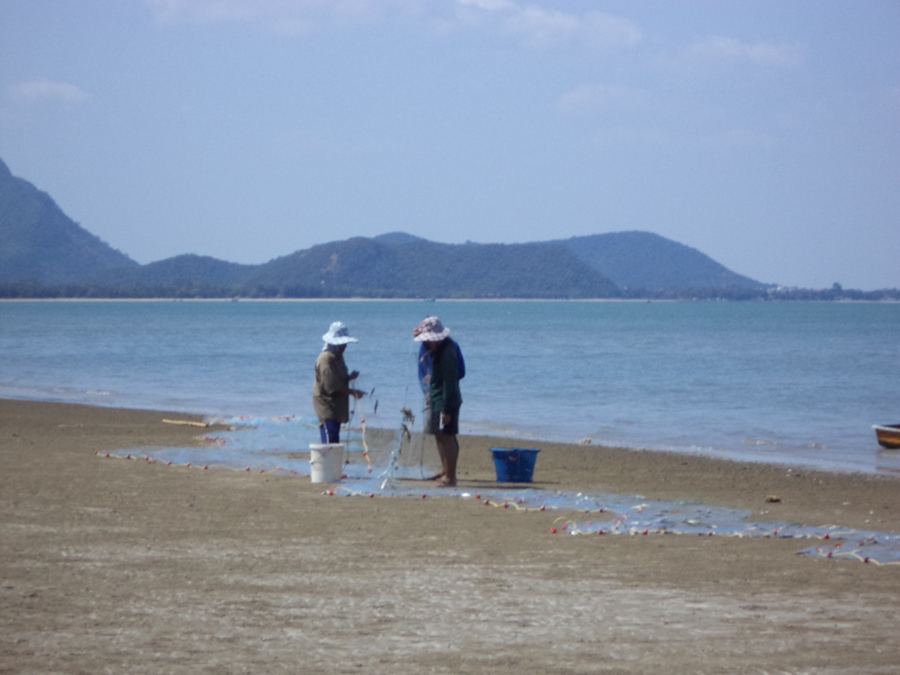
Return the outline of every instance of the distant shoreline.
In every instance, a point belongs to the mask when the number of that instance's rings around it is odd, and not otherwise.
[[[837,304],[900,304],[900,300],[891,298],[867,300],[863,299],[845,299],[823,300],[801,299],[796,300],[775,298],[763,300],[739,300],[723,298],[699,298],[695,299],[681,298],[368,298],[364,297],[334,298],[135,298],[104,298],[58,297],[56,298],[0,298],[0,303],[63,303],[90,302],[94,303],[115,302],[160,303],[311,303],[338,302],[372,302],[453,303],[468,302],[491,303],[513,302],[518,303],[609,303],[617,304],[626,303],[749,303],[756,302],[794,304],[832,303]]]
[[[33,302],[123,302],[158,303],[199,303],[203,302],[218,303],[303,303],[338,302],[407,302],[411,303],[462,302],[478,302],[491,303],[506,302],[539,303],[564,302],[575,303],[649,303],[694,302],[685,300],[672,299],[602,298],[591,299],[587,298],[576,299],[570,298],[552,299],[548,298],[378,298],[353,297],[349,298],[181,298],[0,298],[0,302],[16,303]]]

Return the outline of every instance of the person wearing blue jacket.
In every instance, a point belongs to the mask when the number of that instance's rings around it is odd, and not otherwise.
[[[427,399],[429,392],[432,369],[432,361],[429,349],[426,347],[425,343],[421,343],[418,355],[418,375],[421,388],[423,393]],[[465,362],[459,344],[454,341],[457,353],[459,378],[461,381],[465,376]],[[413,332],[414,337],[419,334],[418,326]]]
[[[423,344],[425,352],[420,360],[419,375],[424,390],[426,380],[428,385],[427,400],[429,405],[425,425],[426,432],[435,436],[442,467],[442,471],[436,483],[437,487],[454,487],[457,482],[457,466],[459,451],[457,436],[459,432],[459,413],[462,401],[458,382],[464,374],[464,365],[458,345],[449,337],[450,329],[443,326],[438,316],[425,318],[414,331],[414,340]],[[430,377],[428,372],[430,362]]]

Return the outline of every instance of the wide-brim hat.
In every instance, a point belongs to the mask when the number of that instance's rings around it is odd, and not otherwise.
[[[414,331],[414,340],[417,342],[437,342],[446,338],[450,333],[450,329],[444,326],[438,317],[431,316],[424,319]]]
[[[350,336],[347,327],[343,323],[338,321],[331,324],[328,332],[322,336],[323,341],[330,345],[342,345],[354,342],[358,342],[358,339]]]

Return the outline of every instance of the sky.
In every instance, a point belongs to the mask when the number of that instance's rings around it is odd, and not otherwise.
[[[402,231],[439,242],[519,243],[629,230],[649,231],[698,249],[730,269],[763,282],[810,288],[844,287],[867,290],[900,287],[900,0],[628,0],[0,0],[0,157],[13,173],[46,192],[81,226],[142,264],[192,252],[238,263],[259,263],[330,241]]]

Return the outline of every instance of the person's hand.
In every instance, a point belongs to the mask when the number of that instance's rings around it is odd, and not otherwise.
[[[357,378],[359,376],[359,372],[355,370],[349,375],[349,380],[353,380]]]
[[[448,425],[452,420],[452,416],[446,413],[441,413],[441,426],[444,427]]]
[[[359,399],[365,396],[365,392],[361,390],[355,389],[351,389],[351,393],[355,398]]]

